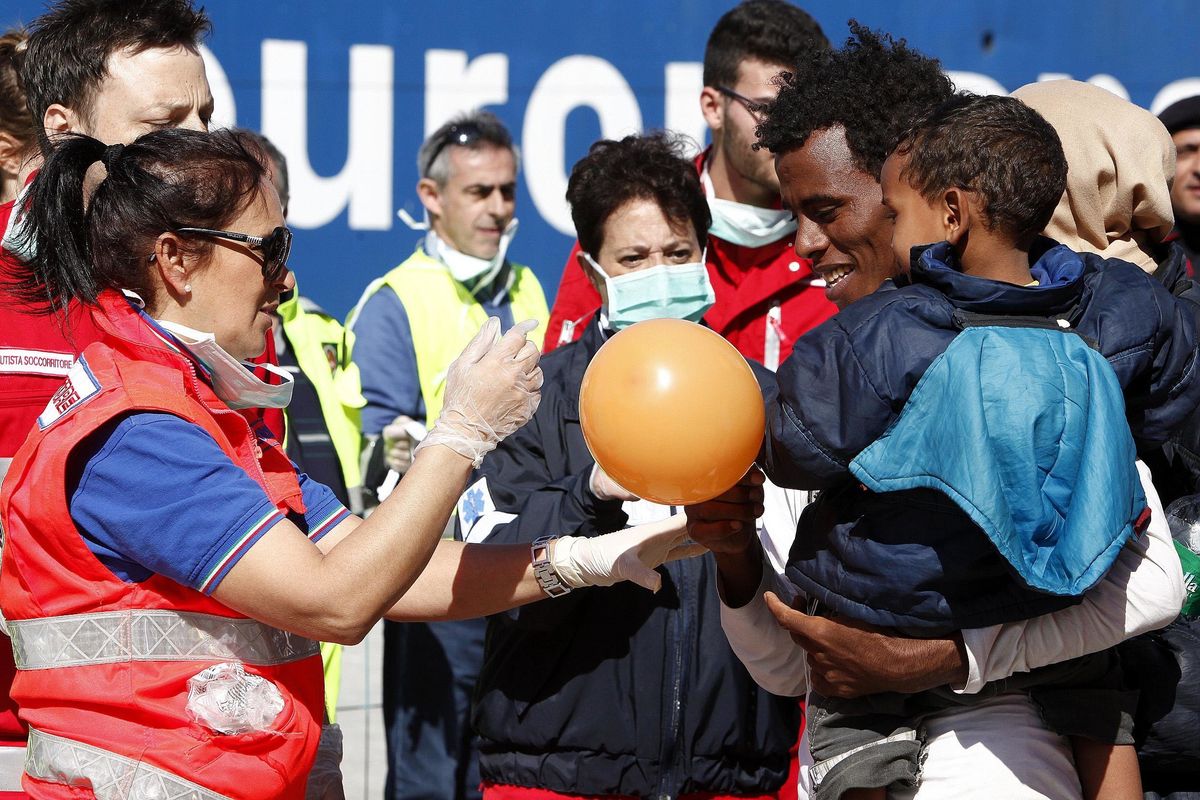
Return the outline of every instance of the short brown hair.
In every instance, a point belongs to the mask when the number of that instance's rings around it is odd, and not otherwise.
[[[28,34],[23,28],[17,27],[0,34],[0,131],[14,137],[21,145],[23,155],[32,150],[36,143],[36,128],[29,113],[24,89],[20,79],[21,63],[28,43]]]

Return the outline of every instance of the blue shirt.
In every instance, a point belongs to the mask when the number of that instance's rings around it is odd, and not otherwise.
[[[352,359],[360,369],[362,393],[368,404],[362,411],[362,428],[365,435],[377,435],[398,416],[405,415],[424,423],[426,416],[426,408],[421,392],[411,328],[403,303],[390,286],[384,285],[364,303],[353,324],[355,343]],[[499,291],[489,299],[475,296],[485,312],[500,319],[502,330],[507,331],[514,323],[508,291]]]
[[[241,557],[285,515],[273,505],[262,488],[221,450],[216,441],[201,427],[171,414],[139,411],[102,428],[81,444],[75,463],[80,465],[68,486],[71,516],[88,546],[98,559],[121,579],[135,583],[159,574],[209,595]],[[350,515],[327,487],[300,474],[299,481],[307,513],[291,516],[292,520],[310,540],[317,541]]]

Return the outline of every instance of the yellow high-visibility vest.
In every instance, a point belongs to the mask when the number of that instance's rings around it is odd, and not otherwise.
[[[418,247],[415,253],[403,263],[369,285],[347,321],[347,329],[352,329],[357,312],[373,294],[385,285],[389,286],[401,301],[408,318],[416,358],[419,383],[426,410],[426,424],[431,426],[442,409],[447,371],[450,365],[487,319],[488,314],[463,284],[454,279],[447,268]],[[509,296],[514,323],[535,318],[544,332],[550,313],[543,291],[532,270],[522,265],[510,264],[513,276]]]

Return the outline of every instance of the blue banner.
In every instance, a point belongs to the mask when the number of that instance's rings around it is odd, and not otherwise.
[[[287,0],[209,0],[204,3],[215,25],[205,51],[219,122],[263,131],[288,157],[292,183],[291,224],[297,233],[292,265],[304,293],[339,317],[348,312],[367,283],[404,259],[420,237],[396,216],[401,209],[420,220],[415,154],[424,136],[459,111],[483,105],[498,114],[512,130],[524,156],[516,209],[522,225],[509,254],[533,267],[552,296],[571,243],[571,225],[563,196],[570,167],[596,138],[667,126],[703,142],[705,131],[698,104],[704,44],[711,26],[731,4],[728,0],[610,0],[600,3],[553,0],[398,2]],[[1193,41],[1198,12],[1192,0],[965,0],[954,5],[916,0],[812,0],[804,3],[835,43],[846,38],[848,17],[892,33],[940,59],[962,88],[999,93],[1036,80],[1063,76],[1092,81],[1157,111],[1175,99],[1200,93],[1200,52]],[[35,0],[6,0],[0,24],[28,23],[44,6]]]

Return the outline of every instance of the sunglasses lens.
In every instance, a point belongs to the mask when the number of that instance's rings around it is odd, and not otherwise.
[[[287,270],[287,261],[290,254],[292,236],[290,230],[285,227],[278,227],[270,234],[264,242],[264,277],[271,282],[278,280]]]

